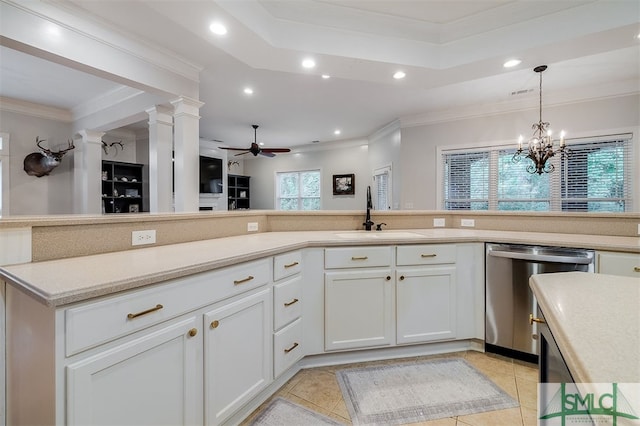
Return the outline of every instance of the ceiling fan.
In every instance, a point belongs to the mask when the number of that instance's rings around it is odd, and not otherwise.
[[[238,156],[250,153],[256,156],[259,154],[268,157],[274,157],[276,153],[281,153],[290,152],[290,148],[262,148],[258,145],[257,140],[257,129],[259,126],[254,124],[252,126],[254,130],[254,142],[252,142],[250,148],[239,148],[221,147],[221,149],[233,150],[238,151],[245,151],[234,155]]]

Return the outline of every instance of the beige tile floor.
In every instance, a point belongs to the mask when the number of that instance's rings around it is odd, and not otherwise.
[[[246,425],[270,403],[272,398],[281,397],[347,424],[352,424],[336,378],[336,371],[345,368],[376,365],[388,363],[419,361],[450,356],[463,357],[520,403],[521,407],[463,416],[453,417],[413,424],[424,426],[527,426],[537,424],[536,408],[538,371],[534,365],[491,354],[470,351],[444,355],[407,358],[399,360],[380,361],[306,369],[299,372],[260,407],[251,414],[242,424]]]

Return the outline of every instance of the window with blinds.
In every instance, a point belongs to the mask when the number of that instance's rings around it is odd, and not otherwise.
[[[518,163],[511,162],[516,148],[486,148],[474,150],[442,150],[443,207],[447,210],[557,211],[576,211],[623,212],[631,209],[632,152],[632,134],[621,135],[575,140],[568,146],[570,153],[569,157],[554,156],[551,160],[556,170],[547,174],[531,174],[526,171],[527,158]]]
[[[374,171],[374,176],[373,176],[375,185],[374,192],[374,210],[390,210],[391,208],[390,186],[391,174],[391,167],[385,167]]]

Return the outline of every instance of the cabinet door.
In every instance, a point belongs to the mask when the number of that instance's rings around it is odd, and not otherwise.
[[[397,276],[396,294],[397,302],[397,343],[415,343],[454,338],[456,329],[456,289],[455,266],[448,267],[430,267],[410,269],[404,268],[396,270]]]
[[[67,421],[69,425],[172,425],[202,424],[202,339],[200,333],[200,323],[194,316],[186,319],[175,321],[163,328],[68,366],[67,371]]]
[[[640,254],[634,253],[598,252],[598,272],[604,274],[627,276],[640,278]]]
[[[267,289],[212,311],[205,314],[205,334],[204,338],[205,352],[205,425],[217,425],[221,423],[268,385],[272,379],[272,347],[271,290]]]
[[[325,273],[325,350],[332,350],[389,345],[393,343],[393,295],[394,287],[390,269],[372,271],[364,270],[332,272]]]

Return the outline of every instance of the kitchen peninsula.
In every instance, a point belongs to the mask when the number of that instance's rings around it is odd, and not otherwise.
[[[88,424],[95,413],[117,422],[117,415],[172,415],[174,423],[235,424],[302,368],[308,366],[474,349],[482,351],[484,303],[484,242],[503,242],[593,248],[600,254],[635,260],[640,257],[640,239],[626,231],[602,235],[524,232],[505,229],[462,229],[457,226],[459,217],[445,213],[415,214],[402,213],[374,215],[373,220],[389,223],[391,229],[379,232],[354,231],[362,221],[361,213],[323,213],[314,215],[253,212],[244,214],[200,215],[174,218],[172,232],[183,235],[186,224],[197,223],[201,235],[212,231],[202,225],[226,221],[246,230],[246,222],[257,222],[264,232],[167,243],[168,218],[149,215],[136,223],[112,219],[88,223],[87,218],[41,219],[42,229],[33,228],[34,262],[0,267],[0,275],[6,283],[8,412],[10,424],[33,423]],[[380,303],[380,327],[337,329],[331,319],[343,316],[342,296],[330,293],[354,277],[381,297],[365,303]],[[390,302],[403,298],[401,283],[409,285],[419,279],[433,283],[436,290],[428,295],[448,309],[447,314],[412,322],[416,315],[427,315]],[[91,255],[67,257],[52,249],[47,260],[42,236],[58,236],[60,242],[83,233],[111,233],[113,242],[97,243],[101,251]],[[130,231],[155,227],[160,245],[130,250]],[[439,229],[425,227],[434,216],[445,217],[450,227]],[[611,222],[628,228],[627,219],[604,217],[600,229],[610,229]],[[153,406],[164,408],[156,412],[139,409],[149,402],[145,394],[154,394]],[[478,227],[488,226],[490,216],[475,215]],[[594,220],[594,216],[577,216],[571,221]],[[412,323],[425,323],[426,327],[415,332]],[[128,234],[129,240],[119,241],[118,234]],[[157,395],[158,386],[172,391]],[[521,223],[535,220],[522,214]],[[227,232],[234,226],[218,226]]]

